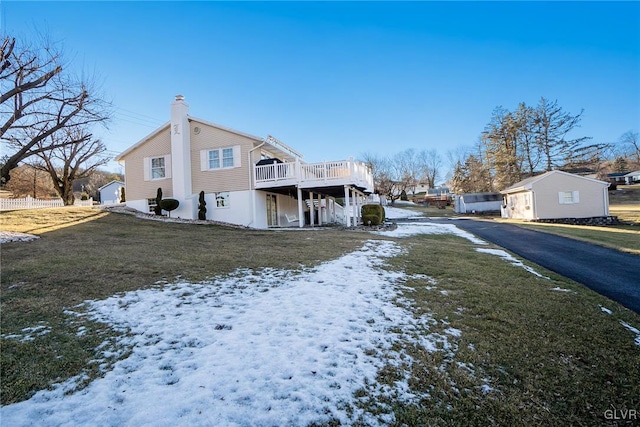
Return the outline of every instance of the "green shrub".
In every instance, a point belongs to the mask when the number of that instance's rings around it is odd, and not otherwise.
[[[381,224],[380,218],[379,215],[364,215],[363,214],[362,219],[364,225],[372,226],[376,226]]]
[[[157,215],[161,215],[162,213],[161,200],[162,202],[162,190],[163,189],[159,188],[157,190],[157,195],[155,200],[156,204],[156,206],[154,208],[154,213]]]
[[[377,204],[367,204],[362,206],[361,211],[361,216],[364,224],[369,226],[369,220],[371,225],[379,225],[383,223],[385,219],[385,214],[384,209],[381,205]]]
[[[200,220],[206,220],[206,214],[207,210],[206,207],[205,194],[202,190],[199,194],[198,218]]]
[[[178,208],[179,204],[179,201],[175,199],[163,199],[160,201],[160,205],[159,205],[161,209],[166,211],[169,212],[169,218],[170,216],[170,212]]]

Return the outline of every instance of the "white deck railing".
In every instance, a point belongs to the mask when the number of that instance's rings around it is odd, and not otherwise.
[[[254,173],[256,188],[263,188],[268,186],[289,185],[295,184],[304,187],[305,185],[314,186],[352,184],[368,189],[373,190],[373,180],[369,168],[363,163],[350,159],[343,161],[332,161],[316,163],[276,163],[268,165],[254,166]]]

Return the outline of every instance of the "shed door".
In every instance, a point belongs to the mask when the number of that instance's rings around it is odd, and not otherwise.
[[[278,226],[277,213],[276,195],[267,194],[266,197],[267,222],[267,226]]]

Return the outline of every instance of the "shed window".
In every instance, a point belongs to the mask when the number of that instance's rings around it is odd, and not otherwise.
[[[579,192],[577,191],[567,191],[563,192],[559,192],[559,203],[562,204],[572,204],[579,203]]]

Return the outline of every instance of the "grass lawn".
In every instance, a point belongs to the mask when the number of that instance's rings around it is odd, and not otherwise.
[[[104,373],[94,361],[98,346],[109,344],[117,332],[102,324],[64,314],[84,300],[103,299],[121,292],[151,287],[162,279],[172,283],[177,276],[194,282],[231,272],[238,268],[260,269],[266,267],[295,270],[336,258],[361,246],[368,239],[396,240],[405,250],[390,260],[386,268],[408,274],[397,303],[410,307],[416,319],[427,315],[434,319],[427,329],[413,331],[418,336],[456,330],[445,351],[433,351],[415,344],[398,344],[408,356],[403,364],[388,364],[379,371],[378,382],[393,389],[401,378],[407,378],[408,391],[415,399],[382,397],[365,383],[353,403],[373,414],[393,412],[396,425],[614,425],[604,417],[607,410],[640,410],[640,351],[635,334],[621,325],[622,321],[640,330],[640,316],[582,286],[537,267],[548,279],[537,277],[493,255],[478,252],[470,241],[451,235],[421,235],[399,239],[346,230],[259,231],[219,226],[155,222],[87,208],[4,212],[0,216],[2,230],[28,232],[42,237],[34,241],[2,244],[1,311],[2,317],[1,388],[3,405],[26,400],[37,391],[78,374],[87,374],[87,383]],[[31,340],[16,340],[10,336],[23,334],[30,330]],[[38,328],[47,328],[48,334],[38,334]],[[81,325],[86,333],[76,334]]]

